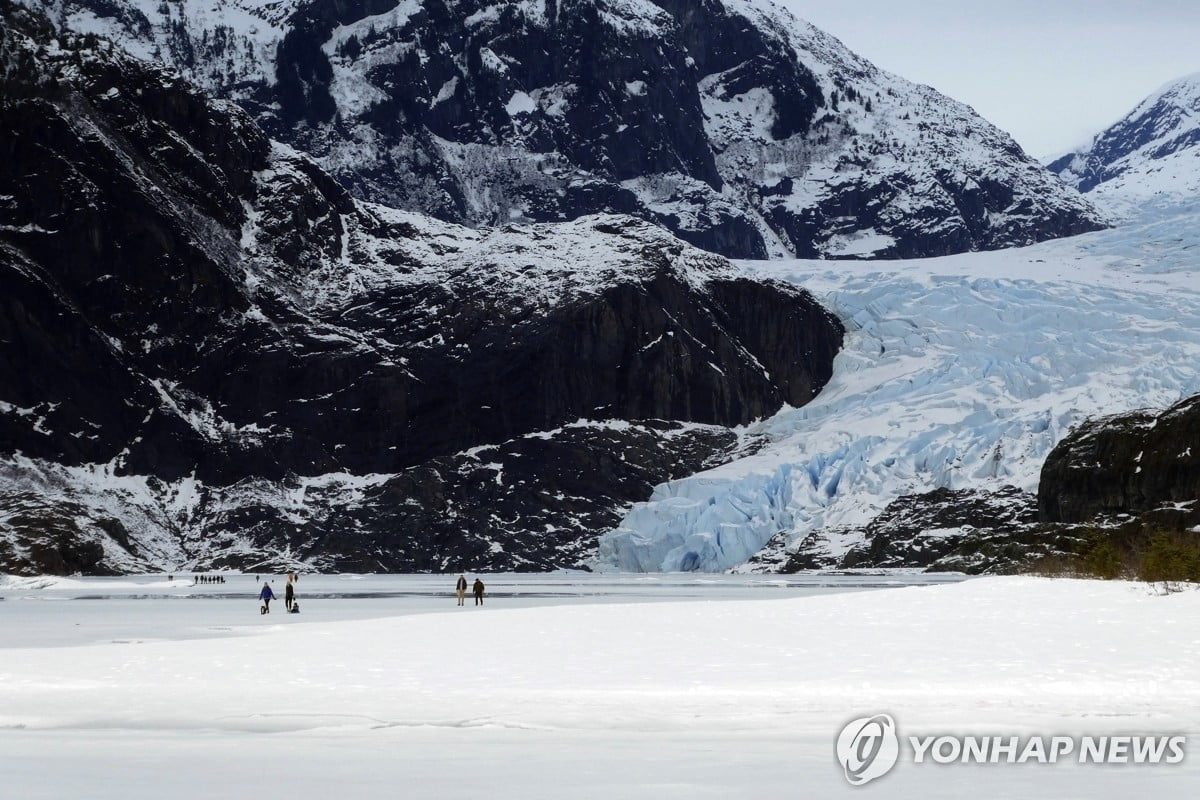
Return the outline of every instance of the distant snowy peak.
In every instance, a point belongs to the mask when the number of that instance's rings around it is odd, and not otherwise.
[[[214,94],[241,103],[271,135],[311,154],[357,197],[474,226],[559,221],[606,212],[629,213],[664,227],[694,245],[734,257],[896,258],[1007,247],[1101,228],[1105,219],[1083,198],[1022,152],[1013,140],[960,103],[877,69],[831,37],[764,0],[455,0],[280,0],[182,0],[168,4],[152,0],[20,0],[49,10],[59,26],[110,36],[137,57],[166,61]]]
[[[1067,155],[1051,163],[1049,168],[1068,183],[1117,211],[1133,215],[1148,205],[1169,205],[1200,198],[1200,72],[1170,83],[1146,99],[1124,118],[1097,136],[1086,150]]]

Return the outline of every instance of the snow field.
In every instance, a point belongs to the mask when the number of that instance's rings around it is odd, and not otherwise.
[[[1169,706],[1188,715],[1200,708],[1200,679],[1190,667],[1200,656],[1200,593],[1157,596],[1145,585],[995,577],[955,584],[787,599],[636,604],[592,604],[505,609],[496,603],[420,615],[310,623],[280,613],[253,629],[225,638],[154,641],[118,640],[84,646],[4,649],[0,727],[240,731],[411,726],[613,730],[792,730],[814,712],[870,707],[958,711],[998,704],[1019,712],[1162,714]]]
[[[21,797],[148,797],[167,789],[176,797],[217,797],[233,788],[273,790],[275,780],[294,798],[323,797],[340,786],[346,797],[366,797],[399,780],[405,797],[457,796],[456,787],[500,797],[755,797],[767,790],[848,790],[833,761],[832,740],[853,716],[887,710],[909,731],[1081,733],[1096,731],[1200,732],[1200,680],[1193,667],[1200,655],[1200,592],[1160,595],[1141,584],[993,577],[953,584],[779,599],[558,605],[509,609],[493,598],[482,609],[449,607],[442,613],[313,623],[280,614],[218,638],[148,641],[124,640],[65,647],[3,648],[0,659],[0,758]],[[1175,788],[1196,777],[1191,767],[1111,768],[914,769],[901,764],[891,785],[900,796],[949,796],[969,784],[1005,788],[1065,784],[1099,795],[1147,778]],[[9,597],[0,606],[10,622],[38,603]],[[156,602],[149,619],[168,622],[171,602]],[[69,770],[38,771],[61,757],[72,759]],[[88,782],[105,787],[100,793],[72,794]],[[310,601],[313,610],[338,600]]]

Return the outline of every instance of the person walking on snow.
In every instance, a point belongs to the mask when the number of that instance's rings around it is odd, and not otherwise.
[[[473,586],[473,590],[475,601],[475,605],[482,605],[485,587],[481,579],[477,578],[474,582]]]
[[[292,609],[294,601],[295,591],[293,582],[293,578],[290,573],[285,588],[285,609],[290,612]]]
[[[464,575],[461,573],[456,582],[456,586],[457,606],[465,606],[465,596],[468,585]]]
[[[263,614],[269,613],[269,604],[275,597],[268,582],[264,584],[262,589],[260,592],[259,597],[262,602],[262,606],[260,610]]]

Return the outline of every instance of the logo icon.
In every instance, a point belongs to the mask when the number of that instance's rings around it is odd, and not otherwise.
[[[878,714],[853,720],[844,727],[837,739],[836,752],[839,763],[843,766],[846,779],[853,786],[861,786],[888,773],[896,764],[899,754],[899,742],[895,721],[889,714]]]

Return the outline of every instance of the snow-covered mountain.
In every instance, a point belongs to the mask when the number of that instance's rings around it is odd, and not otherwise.
[[[1086,203],[958,105],[876,71],[818,32],[745,3],[523,2],[460,19],[469,3],[122,3],[55,1],[57,26],[93,32],[57,35],[46,20],[0,3],[0,570],[65,572],[259,565],[355,570],[532,569],[589,564],[630,569],[780,569],[841,564],[999,569],[1028,553],[1062,546],[1054,534],[1029,533],[1053,504],[1039,492],[1047,454],[1091,452],[1069,437],[1084,420],[1146,406],[1164,408],[1200,391],[1196,211],[1026,248],[915,261],[730,261],[675,239],[654,221],[720,250],[707,235],[752,230],[774,254],[812,237],[812,256],[936,252],[1044,238],[1036,225],[1092,218]],[[462,199],[490,184],[507,205],[537,154],[554,156],[537,206],[573,220],[468,227],[356,198],[322,164],[358,190],[409,189],[414,174]],[[648,215],[644,171],[705,186],[695,208],[729,197],[729,216],[684,230],[684,214]],[[434,38],[445,42],[446,98],[404,106],[404,76],[429,89]],[[415,172],[357,174],[345,136],[361,136],[360,156],[397,158]],[[213,99],[146,60],[163,57],[235,102]],[[531,81],[575,69],[561,105]],[[636,216],[583,213],[626,191]],[[820,141],[837,89],[837,114],[854,132]],[[317,153],[320,161],[263,133],[255,117]],[[915,139],[876,144],[852,158],[853,143],[915,130]],[[369,101],[343,119],[346,80]],[[620,118],[635,131],[617,147],[604,126]],[[631,105],[617,105],[610,75],[623,76]],[[620,72],[648,59],[663,80]],[[779,177],[776,194],[753,189],[766,173]],[[518,99],[512,114],[500,119],[494,98]],[[535,41],[554,44],[540,68]],[[589,202],[555,207],[577,190]]]
[[[594,538],[655,484],[722,460],[743,445],[731,427],[811,399],[828,377],[843,329],[804,292],[783,282],[749,278],[721,257],[693,248],[644,221],[608,214],[560,224],[471,229],[353,199],[308,157],[266,137],[244,112],[89,36],[56,35],[45,21],[0,1],[0,188],[0,570],[73,572],[269,563],[331,569],[544,568],[577,564],[594,551]]]
[[[1095,137],[1089,147],[1054,160],[1049,167],[1066,182],[1116,213],[1134,217],[1147,208],[1197,202],[1200,197],[1200,72],[1171,82],[1146,99],[1125,117]]]
[[[1094,421],[1140,408],[1159,411],[1200,393],[1200,212],[1189,212],[1026,248],[924,260],[830,265],[820,261],[743,262],[744,270],[806,285],[843,321],[849,331],[829,385],[803,409],[786,409],[744,432],[763,443],[757,452],[696,475],[662,484],[600,540],[598,566],[631,570],[723,569],[772,570],[801,567],[933,565],[945,569],[1011,568],[1055,541],[1026,523],[1087,521],[1100,512],[1135,514],[1191,497],[1200,449],[1194,421],[1173,436],[1124,439],[1103,432],[1131,424]],[[1047,464],[1046,459],[1077,427],[1085,434]],[[1058,493],[1069,513],[1059,513]]]
[[[108,36],[135,55],[171,64],[213,94],[239,102],[272,135],[312,155],[358,197],[471,225],[572,219],[595,212],[626,212],[666,227],[694,245],[736,257],[909,258],[1020,245],[1103,227],[1103,215],[1023,153],[1014,141],[962,104],[875,68],[835,39],[764,0],[349,0],[180,0],[22,0],[44,9],[64,28]]]

